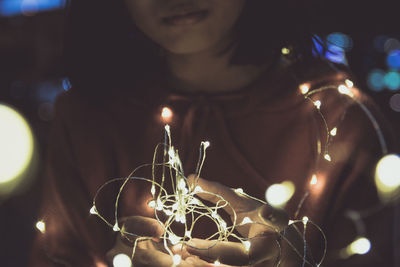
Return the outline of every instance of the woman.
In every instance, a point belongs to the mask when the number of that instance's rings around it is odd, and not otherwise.
[[[186,174],[195,171],[198,146],[205,139],[212,143],[201,175],[206,179],[198,182],[209,191],[217,192],[231,201],[240,214],[260,212],[263,221],[280,230],[288,225],[286,215],[293,220],[307,216],[326,232],[332,253],[325,263],[329,266],[354,266],[354,261],[368,267],[390,261],[390,253],[382,243],[366,256],[346,259],[338,252],[355,238],[352,222],[343,216],[348,210],[360,210],[378,202],[369,176],[379,154],[379,143],[372,126],[362,111],[348,96],[332,89],[308,96],[306,91],[328,85],[336,87],[345,84],[348,75],[342,66],[334,66],[314,56],[313,39],[301,10],[307,10],[306,6],[287,1],[272,4],[263,0],[177,0],[163,1],[159,0],[91,1],[71,1],[65,48],[66,69],[74,88],[58,98],[51,144],[48,155],[48,180],[41,218],[46,222],[46,233],[38,236],[32,260],[38,266],[57,264],[69,266],[104,266],[109,258],[127,248],[111,229],[95,216],[89,216],[93,198],[99,187],[111,178],[127,176],[135,167],[152,161],[153,147],[162,140],[164,123],[170,124],[174,144],[178,149]],[[280,261],[283,266],[297,266],[306,264],[303,258],[295,253],[285,240],[289,240],[297,250],[307,254],[307,264],[318,264],[323,252],[321,237],[311,229],[306,246],[289,233],[284,241],[264,229],[255,231],[262,236],[259,243],[254,241],[247,255],[233,243],[225,243],[206,251],[186,247],[184,252],[175,248],[174,252],[183,254],[179,266],[207,266],[216,260],[228,265],[245,265],[274,266]],[[143,231],[159,237],[163,230],[150,218],[155,213],[146,205],[151,198],[149,183],[134,182],[122,198],[122,216],[137,216],[127,220],[125,227],[134,232],[140,232],[139,227],[145,225]],[[263,199],[268,186],[290,180],[295,188],[295,193],[285,208],[285,213],[234,194],[229,188],[242,188],[251,195]],[[134,266],[171,266],[174,262],[156,240],[140,243],[133,260]],[[95,208],[106,218],[112,218],[116,187],[104,192]],[[368,225],[388,227],[388,214],[368,218]],[[370,103],[355,89],[350,93],[369,107]],[[377,241],[390,239],[390,231],[379,233]],[[150,169],[138,171],[137,176],[150,177]],[[193,245],[200,246],[204,240],[196,239]],[[238,231],[245,237],[251,238],[248,232]],[[338,131],[335,137],[328,132],[334,129]]]

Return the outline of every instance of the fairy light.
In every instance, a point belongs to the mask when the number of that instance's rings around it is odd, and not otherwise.
[[[318,181],[318,179],[316,175],[314,174],[311,179],[310,184],[312,185],[316,185]]]
[[[281,50],[281,53],[284,55],[288,55],[290,53],[290,49],[289,49],[285,47],[284,46]]]
[[[89,212],[91,214],[96,215],[98,213],[96,207],[94,206],[92,206]]]
[[[121,230],[120,229],[118,225],[118,222],[116,222],[113,227],[113,231],[117,232]]]
[[[37,225],[35,225],[38,230],[43,234],[44,234],[46,230],[46,226],[44,221],[43,220],[39,220],[36,224]]]
[[[348,255],[358,254],[362,255],[367,253],[369,252],[371,248],[371,244],[369,240],[367,238],[363,237],[360,237],[355,240],[346,248],[346,253],[347,251]]]
[[[314,103],[315,107],[318,109],[320,109],[321,105],[321,101],[320,100],[316,100]]]
[[[114,179],[117,181],[125,180],[124,184],[121,188],[120,193],[127,181],[134,180],[141,180],[153,183],[150,192],[154,199],[147,204],[154,207],[154,213],[155,217],[163,226],[165,231],[162,237],[164,239],[165,249],[173,259],[173,263],[176,267],[181,261],[181,256],[172,254],[172,252],[165,241],[169,241],[172,245],[180,243],[184,245],[192,239],[192,230],[195,228],[196,216],[204,217],[213,221],[217,225],[218,232],[213,234],[212,237],[217,237],[216,242],[227,240],[227,238],[235,238],[242,243],[247,253],[250,249],[251,244],[248,239],[239,236],[233,233],[236,226],[255,223],[248,217],[243,218],[242,222],[237,225],[235,220],[229,226],[221,217],[218,213],[219,210],[231,205],[220,195],[205,191],[200,186],[195,183],[189,187],[187,179],[183,174],[183,170],[178,153],[171,144],[170,131],[170,126],[165,124],[165,130],[169,138],[164,144],[164,152],[167,157],[162,164],[154,161],[152,166],[162,166],[169,170],[164,173],[164,169],[161,177],[153,177],[150,179],[137,177],[133,177],[133,173],[126,178],[118,179]],[[336,89],[340,93],[353,97],[352,89],[354,84],[349,80],[345,80],[344,84],[328,86],[310,91],[310,84],[304,83],[299,86],[300,92],[313,103],[318,110],[326,125],[328,140],[338,132],[336,126],[330,130],[327,126],[325,119],[320,109],[322,104],[320,100],[313,100],[309,97],[315,92],[320,92],[326,90]],[[220,199],[214,207],[207,206],[200,201],[194,196],[198,193],[207,194],[211,194],[215,197]],[[115,231],[120,231],[118,224],[118,205],[119,193],[114,207],[116,207],[115,216],[116,221],[114,225],[109,222],[97,212],[98,217],[104,221]],[[199,177],[202,165],[205,155],[205,149],[211,145],[208,141],[201,142],[200,154],[202,151],[199,167],[196,171],[196,177]],[[184,236],[182,237],[174,233],[171,227],[176,222],[184,224],[185,228]],[[319,229],[325,240],[324,234],[306,215],[300,220],[289,220],[288,226],[301,221],[305,226],[309,223]],[[167,174],[171,177],[172,192],[167,192],[164,186]],[[306,253],[300,252],[293,246],[290,245],[290,240],[284,239],[295,252],[306,262]],[[232,189],[237,194],[241,196],[256,199],[246,194],[242,188]],[[168,118],[172,117],[173,113],[169,108],[170,117],[166,108],[163,116],[164,108],[162,112],[162,117]],[[294,185],[292,194],[282,183],[280,187],[290,192],[282,195],[290,195],[283,203],[289,200],[294,191]],[[327,161],[332,161],[327,148],[322,154]],[[357,102],[366,113],[371,121],[376,122],[361,103]],[[311,186],[317,184],[318,180],[317,176],[313,175],[310,181]],[[161,212],[165,214],[169,217],[165,221],[161,221],[158,216]],[[306,244],[305,235],[303,232],[304,250],[306,250]],[[380,127],[375,127],[375,123],[374,126],[379,135]],[[192,220],[186,220],[186,216],[192,216]],[[385,142],[380,140],[381,145],[384,146]],[[134,248],[132,252],[132,258],[135,254]],[[232,212],[236,215],[236,211],[232,208]],[[323,256],[322,258],[318,266],[323,262]],[[216,260],[215,265],[220,263]],[[160,178],[161,182],[155,180]],[[260,200],[261,203],[266,203]]]
[[[278,184],[274,184],[269,187],[266,192],[266,199],[268,203],[272,206],[277,207],[281,207],[285,205],[291,198],[294,194],[295,188],[293,183],[289,181],[285,181],[285,182]]]
[[[129,256],[121,253],[122,254],[118,254],[113,257],[113,267],[130,267],[132,266],[132,262]]]
[[[325,160],[329,161],[330,163],[331,159],[331,156],[329,154],[325,154],[324,156]]]
[[[161,113],[161,117],[164,122],[164,123],[169,122],[170,122],[173,116],[173,113],[171,109],[167,107],[163,107]]]
[[[308,93],[310,89],[310,85],[307,83],[303,83],[305,84],[302,84],[299,86],[300,90],[303,95]]]
[[[152,200],[148,202],[148,206],[153,209],[156,208],[156,202],[153,200]]]
[[[242,225],[252,223],[254,222],[248,217],[244,217],[242,223],[241,222]]]
[[[242,244],[243,244],[246,251],[247,253],[249,251],[251,246],[251,242],[247,240],[248,241],[243,241]]]
[[[219,260],[217,260],[214,262],[214,266],[220,266],[221,264]]]
[[[172,257],[173,261],[173,266],[176,266],[180,264],[181,262],[181,256],[177,254]]]
[[[244,194],[244,190],[241,188],[236,188],[238,189],[234,189],[234,192],[241,195]]]

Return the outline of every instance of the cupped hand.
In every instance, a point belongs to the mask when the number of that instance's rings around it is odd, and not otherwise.
[[[189,253],[193,255],[197,255],[204,259],[211,261],[217,260],[222,263],[236,266],[247,265],[256,265],[262,263],[262,266],[273,266],[280,254],[279,233],[288,226],[288,216],[284,210],[274,208],[249,197],[219,183],[210,181],[193,176],[189,176],[188,181],[192,186],[199,185],[205,191],[213,194],[199,193],[198,196],[203,199],[215,203],[221,200],[220,196],[231,204],[223,209],[231,216],[232,222],[236,216],[236,229],[242,236],[250,241],[250,247],[248,248],[240,242],[221,241],[216,243],[215,240],[210,240],[192,239],[186,248]],[[246,216],[253,222],[240,225]]]
[[[174,265],[172,257],[169,255],[164,246],[164,242],[160,238],[164,232],[163,226],[156,220],[151,218],[139,216],[133,216],[124,219],[124,223],[121,229],[121,235],[117,237],[115,245],[107,254],[107,259],[111,264],[114,257],[119,254],[132,255],[135,239],[134,235],[148,238],[137,242],[137,245],[132,262],[133,267],[170,267]],[[214,266],[194,255],[190,255],[187,251],[179,250],[174,250],[175,253],[180,254],[182,259],[176,267],[207,267]],[[135,235],[128,234],[130,233]]]

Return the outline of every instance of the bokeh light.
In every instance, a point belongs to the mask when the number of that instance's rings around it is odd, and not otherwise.
[[[393,50],[397,50],[400,49],[400,41],[394,38],[390,38],[385,41],[383,49],[384,49],[384,52],[389,53]]]
[[[390,154],[385,156],[378,162],[376,169],[376,179],[380,181],[378,182],[387,188],[395,188],[400,186],[400,157],[394,154]]]
[[[294,193],[295,189],[295,188],[294,184],[290,181],[285,181],[279,184],[274,184],[269,187],[266,192],[266,199],[268,203],[272,206],[277,207],[282,207],[290,200]]]
[[[26,15],[32,15],[39,11],[51,10],[64,7],[66,0],[2,0],[0,3],[0,16],[12,16],[21,14]]]
[[[400,49],[396,50],[394,50],[390,51],[387,57],[387,64],[389,68],[399,70],[400,68]]]
[[[329,45],[333,45],[343,49],[344,51],[348,51],[352,49],[353,45],[353,41],[351,37],[343,33],[336,32],[328,35],[326,39]]]
[[[385,73],[383,70],[377,69],[372,69],[368,75],[367,80],[368,87],[372,90],[377,92],[383,90],[385,86],[384,77],[385,77]]]
[[[389,105],[392,110],[396,112],[400,112],[400,94],[395,94],[392,96],[391,97],[389,101]]]
[[[390,90],[396,90],[400,89],[400,73],[399,73],[395,71],[390,71],[386,73],[384,77],[384,83],[386,87]]]
[[[371,248],[371,244],[369,240],[367,238],[363,237],[359,237],[348,246],[347,249],[348,255],[358,254],[362,255],[365,254],[369,252]]]
[[[35,226],[42,234],[44,234],[46,230],[46,226],[44,221],[40,220],[39,222],[38,220]]]
[[[334,45],[330,44],[330,45],[328,44],[327,50],[325,54],[325,57],[329,60],[333,62],[345,64],[347,64],[347,60],[345,56],[345,50],[341,47]]]
[[[32,159],[34,146],[33,135],[30,127],[22,115],[12,108],[5,105],[0,105],[0,148],[1,146],[0,155],[0,185],[11,181],[19,177],[27,168]]]
[[[131,260],[129,256],[125,254],[117,254],[113,259],[113,266],[116,267],[131,267],[132,265],[132,264]]]

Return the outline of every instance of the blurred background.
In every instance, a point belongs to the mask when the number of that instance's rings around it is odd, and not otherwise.
[[[64,76],[61,61],[63,30],[65,15],[64,6],[66,0],[0,0],[0,266],[26,266],[32,239],[34,232],[40,230],[40,225],[36,225],[36,216],[39,206],[43,173],[42,168],[50,124],[53,117],[53,104],[56,96],[70,87],[68,78]],[[348,64],[355,74],[357,86],[372,96],[394,129],[396,136],[400,136],[400,24],[396,18],[394,5],[388,1],[350,1],[319,1],[318,14],[315,19],[324,34],[321,38],[328,40],[330,51],[324,55],[332,61]],[[397,220],[400,224],[399,206],[397,207]],[[10,134],[15,142],[10,143]]]

